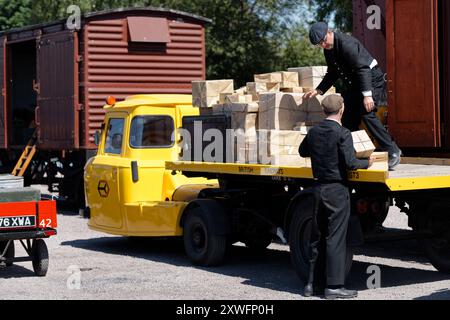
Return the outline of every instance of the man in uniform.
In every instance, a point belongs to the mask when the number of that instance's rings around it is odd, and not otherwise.
[[[323,48],[328,68],[327,74],[317,88],[305,94],[305,99],[325,94],[340,77],[347,87],[343,94],[347,111],[342,119],[343,125],[351,131],[357,131],[362,118],[371,135],[376,139],[382,150],[389,152],[389,169],[393,170],[400,162],[401,152],[385,128],[376,116],[376,107],[380,104],[382,97],[385,93],[385,81],[384,74],[378,66],[377,62],[357,39],[342,33],[329,30],[327,24],[323,22],[318,22],[311,27],[309,36],[312,44]]]
[[[351,132],[342,126],[341,121],[344,111],[344,99],[339,95],[330,95],[323,100],[322,107],[327,118],[309,131],[299,148],[299,152],[302,157],[311,157],[313,174],[316,181],[314,189],[315,199],[315,207],[311,235],[311,254],[309,278],[304,293],[306,297],[315,294],[322,294],[314,290],[319,287],[326,286],[324,291],[326,299],[347,298],[355,298],[358,292],[345,289],[345,271],[347,248],[346,238],[350,213],[350,197],[347,182],[347,170],[366,169],[373,163],[373,158],[361,160],[356,158]],[[325,273],[324,275],[320,261],[325,262]]]

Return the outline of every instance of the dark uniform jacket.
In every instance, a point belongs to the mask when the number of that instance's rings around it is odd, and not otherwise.
[[[311,157],[312,166],[314,178],[320,182],[343,182],[347,181],[347,170],[367,169],[369,164],[369,160],[360,160],[356,158],[351,132],[335,121],[331,120],[325,120],[311,129],[299,147],[299,152],[302,157]]]
[[[317,88],[318,89],[325,93],[340,77],[346,85],[361,92],[372,91],[372,76],[370,66],[374,59],[360,42],[355,38],[339,32],[334,32],[334,45],[332,50],[324,50],[324,53],[328,68],[327,73],[321,83]]]

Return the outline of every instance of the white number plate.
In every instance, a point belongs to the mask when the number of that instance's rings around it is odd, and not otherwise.
[[[36,225],[36,221],[35,216],[19,216],[17,217],[0,217],[0,229],[7,229],[22,228],[35,227]]]

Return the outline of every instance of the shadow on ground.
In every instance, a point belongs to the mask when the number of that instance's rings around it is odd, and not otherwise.
[[[22,262],[21,261],[20,265],[15,264],[9,267],[1,268],[0,269],[0,279],[5,279],[24,278],[35,277],[35,274],[33,270],[31,262],[26,262],[27,265],[21,266],[26,263]]]
[[[61,245],[87,250],[111,254],[129,256],[172,265],[187,267],[193,267],[203,270],[228,276],[243,278],[243,283],[251,286],[297,294],[301,294],[304,286],[297,276],[290,260],[288,248],[276,249],[270,248],[262,252],[255,252],[242,246],[232,246],[228,253],[226,264],[217,267],[207,268],[193,266],[184,253],[183,242],[179,239],[155,239],[133,240],[121,237],[103,237],[94,239],[66,241]],[[436,282],[449,279],[449,276],[433,270],[427,270],[404,267],[395,267],[383,264],[376,264],[381,268],[382,276],[382,287],[386,288],[416,284]],[[423,255],[413,255],[408,251],[402,255],[398,251],[402,248],[402,244],[390,245],[391,250],[385,249],[384,244],[380,247],[371,244],[366,250],[360,248],[358,254],[364,252],[369,256],[398,259],[412,261],[417,259],[420,264],[423,259]],[[367,290],[367,279],[372,274],[367,274],[368,267],[374,264],[359,261],[356,256],[348,281],[348,286],[358,290]],[[449,293],[442,293],[444,296]]]
[[[450,300],[450,290],[441,290],[427,296],[416,298],[413,300]]]

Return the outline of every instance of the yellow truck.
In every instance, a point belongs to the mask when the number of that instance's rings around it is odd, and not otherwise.
[[[299,276],[303,279],[307,276],[309,265],[309,238],[313,204],[310,187],[313,183],[311,168],[284,167],[267,165],[179,160],[184,145],[180,138],[184,118],[208,119],[198,115],[198,109],[191,106],[191,95],[137,95],[120,102],[111,101],[105,107],[106,115],[102,130],[97,136],[99,153],[86,163],[84,176],[86,200],[85,216],[91,229],[110,234],[133,237],[183,237],[186,254],[196,265],[211,266],[223,263],[228,246],[241,241],[251,249],[262,250],[276,240],[289,244],[292,263]],[[413,238],[419,238],[433,265],[442,272],[450,272],[450,165],[413,165],[403,164],[394,172],[360,170],[348,173],[352,194],[352,216],[350,222],[348,243],[350,247],[370,241]],[[381,226],[395,200],[395,205],[408,215],[410,230],[384,230]],[[351,267],[352,257],[351,250],[348,250],[347,271]]]

